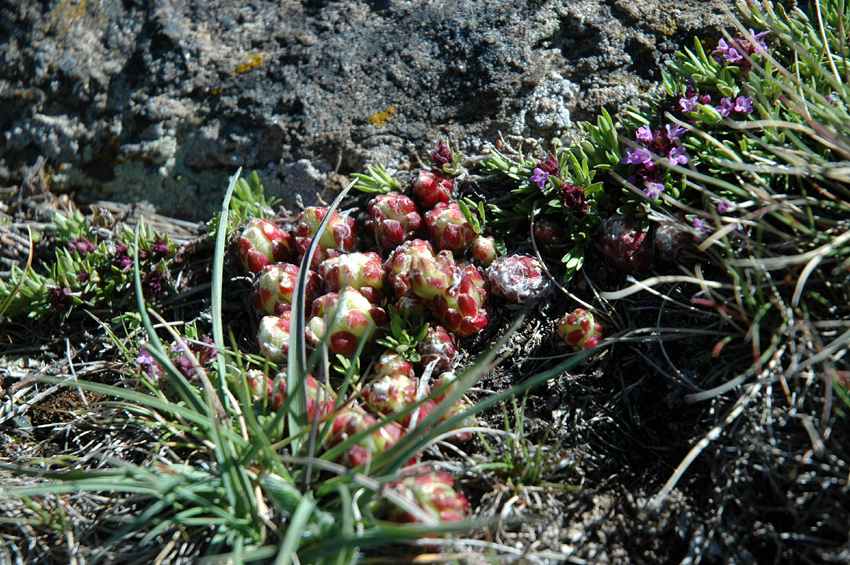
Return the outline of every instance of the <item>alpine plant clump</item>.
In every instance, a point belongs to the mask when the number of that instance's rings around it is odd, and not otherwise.
[[[499,296],[512,303],[523,303],[539,297],[548,287],[548,281],[544,274],[542,266],[538,260],[530,256],[524,255],[505,255],[495,260],[486,271],[487,277],[491,291],[494,295]]]
[[[334,210],[326,228],[319,238],[316,250],[311,263],[311,268],[316,269],[326,259],[354,251],[356,247],[357,224],[354,218],[350,216],[343,216]],[[329,211],[327,207],[309,207],[299,216],[295,238],[295,242],[300,258],[305,254],[313,238],[317,235],[319,226]]]
[[[280,315],[285,311],[291,308],[296,281],[300,270],[298,266],[288,263],[275,263],[265,267],[259,272],[254,284],[252,303],[260,312],[271,315]],[[305,299],[308,308],[314,299],[321,295],[323,288],[323,282],[319,274],[311,270],[308,274],[307,282],[304,289]]]
[[[236,237],[234,242],[239,260],[246,271],[254,275],[268,265],[274,263],[292,261],[295,242],[291,234],[283,230],[269,220],[251,219],[242,233]]]
[[[455,490],[453,481],[449,473],[431,471],[422,474],[407,476],[398,481],[391,483],[389,487],[422,510],[426,515],[435,520],[447,522],[458,522],[465,519],[469,511],[469,504],[467,499],[460,493]],[[419,521],[417,517],[411,513],[398,507],[388,500],[382,500],[376,510],[376,514],[388,520],[400,523],[411,523]]]
[[[425,222],[427,227],[429,238],[436,248],[440,250],[448,250],[461,256],[467,250],[478,235],[467,220],[457,202],[438,202],[433,209],[425,214]]]
[[[397,192],[392,192],[375,197],[367,206],[370,218],[368,226],[374,234],[381,248],[386,251],[390,251],[407,241],[420,237],[423,233],[423,221],[416,203],[409,197]]]
[[[582,308],[578,308],[567,314],[559,320],[557,327],[559,333],[566,343],[577,350],[587,350],[596,347],[600,342],[603,330],[600,324],[596,322],[592,314]]]

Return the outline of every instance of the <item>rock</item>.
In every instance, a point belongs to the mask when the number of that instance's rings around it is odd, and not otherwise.
[[[217,209],[228,178],[239,167],[259,170],[265,186],[292,206],[297,193],[309,204],[332,182],[334,170],[346,175],[378,160],[396,168],[432,150],[440,138],[449,138],[465,153],[477,152],[502,133],[549,140],[570,133],[576,119],[590,119],[602,106],[614,112],[639,99],[659,77],[662,62],[694,34],[716,37],[732,0],[555,0],[534,3],[518,0],[409,2],[398,0],[344,1],[212,0],[198,4],[184,0],[107,0],[84,3],[17,1],[15,10],[0,22],[2,65],[0,75],[0,184],[21,185],[24,174],[41,155],[47,159],[47,172],[63,171],[53,179],[53,189],[120,201],[148,200],[160,209],[186,218],[205,219]]]

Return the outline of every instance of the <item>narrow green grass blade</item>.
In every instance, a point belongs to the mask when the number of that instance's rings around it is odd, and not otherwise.
[[[307,495],[303,496],[289,522],[284,539],[279,552],[275,561],[275,565],[290,565],[293,560],[293,555],[295,555],[301,544],[302,535],[309,520],[317,505],[317,503],[313,497],[309,492]]]
[[[302,260],[294,289],[291,319],[294,326],[290,332],[287,381],[289,394],[293,399],[291,407],[287,412],[289,431],[293,438],[292,453],[298,453],[302,442],[301,435],[307,426],[306,377],[307,371],[305,333],[305,291],[309,269],[320,237],[324,232],[334,212],[351,189],[356,183],[356,178],[343,189],[330,206],[328,211],[319,226],[316,234],[307,249]]]

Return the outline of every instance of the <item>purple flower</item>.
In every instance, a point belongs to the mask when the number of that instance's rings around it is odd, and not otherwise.
[[[721,104],[715,108],[723,117],[728,117],[731,112],[734,108],[734,106],[730,98],[725,97],[721,100]]]
[[[90,275],[88,271],[82,271],[77,275],[76,280],[79,284],[83,284],[87,283],[90,277]]]
[[[636,133],[635,136],[637,140],[647,145],[653,142],[654,137],[652,131],[647,124],[639,128]]]
[[[699,95],[699,102],[702,104],[709,104],[711,101],[711,95],[709,94],[701,94],[703,95]]]
[[[680,109],[684,112],[688,112],[693,111],[696,107],[697,101],[697,97],[698,96],[694,95],[687,98],[683,97],[679,99],[679,105]]]
[[[733,205],[724,200],[718,202],[716,207],[718,212],[721,213],[725,213],[731,211],[734,207]]]
[[[728,62],[734,64],[743,60],[741,54],[737,51],[736,47],[731,46],[726,42],[725,38],[721,38],[716,49],[712,54],[712,55],[718,63],[722,63],[724,59]]]
[[[685,154],[685,148],[681,147],[675,147],[670,150],[669,157],[670,160],[673,165],[679,164],[683,165],[688,162],[688,158]]]
[[[752,104],[753,101],[751,97],[737,96],[734,107],[734,112],[745,113],[750,113],[753,111]]]
[[[85,258],[87,254],[95,250],[95,246],[89,239],[82,237],[80,237],[66,242],[66,247],[73,253],[75,250],[81,258]]]
[[[624,164],[641,165],[651,164],[652,160],[651,155],[646,148],[637,148],[639,149],[626,148],[627,155],[620,161]]]
[[[134,360],[139,366],[144,368],[149,377],[154,381],[158,381],[163,374],[164,371],[161,365],[153,357],[147,349],[143,348],[140,351],[138,357]]]
[[[48,288],[48,296],[50,299],[52,307],[60,311],[66,311],[70,309],[73,304],[73,298],[71,289],[66,287],[58,288]]]
[[[119,270],[124,271],[128,269],[133,264],[132,258],[130,258],[127,252],[128,250],[127,246],[120,244],[116,244],[115,247],[112,262]]]
[[[438,149],[430,154],[436,168],[442,169],[445,165],[449,165],[453,164],[453,156],[451,151],[444,141],[439,142]]]
[[[655,200],[659,198],[661,194],[665,189],[665,185],[657,182],[647,182],[644,191],[645,196],[651,200]]]
[[[168,244],[165,240],[161,238],[157,238],[154,242],[150,247],[151,253],[152,251],[154,261],[158,261],[165,258],[169,256],[171,252],[170,246]]]
[[[142,276],[141,283],[144,295],[150,297],[157,296],[163,292],[163,288],[165,281],[164,274],[157,270],[155,270]]]
[[[530,177],[530,181],[536,183],[539,189],[543,189],[550,174],[550,173],[546,171],[536,167],[533,171],[533,175]]]
[[[693,226],[697,233],[695,237],[696,242],[700,240],[707,235],[708,231],[706,225],[700,218],[696,217],[693,220]]]
[[[665,124],[665,131],[668,143],[672,143],[679,140],[680,137],[685,131],[683,127],[677,124],[670,126],[669,124]]]
[[[570,183],[566,183],[561,188],[561,194],[564,206],[574,212],[585,212],[589,208],[586,200],[584,187]]]

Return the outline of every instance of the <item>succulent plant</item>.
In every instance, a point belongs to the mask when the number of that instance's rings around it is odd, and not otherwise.
[[[294,241],[292,235],[281,229],[271,221],[258,219],[254,219],[249,221],[242,233],[233,240],[240,261],[246,271],[255,274],[271,263],[292,261],[293,257]]]
[[[321,418],[331,413],[337,400],[337,394],[315,379],[313,375],[307,374],[305,379],[307,410],[307,420],[311,421],[316,418]],[[274,396],[270,404],[273,410],[280,410],[288,395],[288,385],[287,372],[284,368],[277,374],[272,385]]]
[[[433,365],[432,372],[443,372],[453,370],[458,361],[457,338],[444,327],[439,325],[430,325],[424,338],[418,343],[417,350],[420,359],[417,364],[422,371]]]
[[[630,274],[637,271],[644,271],[650,269],[652,258],[652,241],[648,233],[642,230],[638,222],[631,218],[623,216],[611,216],[604,221],[601,228],[601,245],[603,253],[608,263],[624,274]]]
[[[432,471],[412,476],[408,476],[390,484],[390,488],[400,494],[407,500],[415,504],[428,515],[437,520],[447,522],[456,522],[464,520],[468,512],[469,504],[466,498],[460,493],[455,490],[453,481],[449,473]],[[410,513],[386,501],[382,501],[377,511],[378,515],[395,522],[402,523],[411,523],[416,521],[416,517]]]
[[[287,309],[279,315],[269,315],[262,318],[259,325],[256,341],[261,354],[274,363],[283,363],[287,359],[289,344],[291,316],[291,310]]]
[[[438,395],[434,398],[435,403],[440,403],[450,394],[455,390],[456,375],[451,371],[447,371],[440,374],[432,384],[435,391],[439,391]],[[462,398],[456,401],[447,411],[439,421],[438,423],[444,422],[463,412],[467,411],[471,406],[467,401]],[[452,429],[475,427],[478,423],[474,414],[470,414],[452,427]],[[456,434],[450,438],[451,441],[458,442],[465,442],[472,439],[472,432],[465,431]]]
[[[400,425],[394,422],[387,422],[355,444],[348,447],[339,458],[340,463],[349,467],[355,467],[367,464],[377,455],[381,454],[395,444],[401,436],[403,431]],[[324,443],[327,449],[344,442],[349,438],[375,425],[378,421],[375,417],[357,408],[344,409],[333,416],[331,431]]]
[[[280,315],[291,307],[295,286],[299,271],[299,267],[290,263],[277,263],[265,266],[259,273],[254,285],[252,303],[258,310],[267,314]],[[313,300],[322,293],[322,279],[316,271],[309,270],[304,291],[306,304],[308,308]]]
[[[354,251],[356,247],[357,224],[352,216],[342,216],[334,210],[328,224],[318,241],[317,247],[310,267],[316,269],[327,258]],[[300,215],[295,236],[295,243],[299,254],[303,257],[312,240],[318,232],[319,226],[329,211],[326,207],[309,207]]]
[[[424,215],[430,242],[439,250],[448,250],[460,255],[467,250],[478,235],[466,218],[457,202],[438,202],[433,208]]]
[[[368,205],[368,210],[370,215],[369,226],[373,231],[382,249],[389,251],[394,249],[406,241],[419,237],[423,231],[423,222],[415,202],[409,197],[396,192],[376,196]]]
[[[469,250],[474,262],[486,268],[490,266],[496,259],[499,255],[496,247],[494,238],[490,236],[487,237],[479,235],[472,242]]]
[[[481,331],[487,325],[487,313],[484,306],[487,296],[487,291],[482,277],[474,266],[469,265],[463,269],[457,268],[459,272],[459,281],[452,285],[444,292],[431,299],[430,304],[435,313],[442,321],[446,328],[462,336],[469,336]]]
[[[566,241],[564,231],[551,220],[545,217],[535,220],[532,233],[537,247],[542,253],[551,248],[563,245]]]
[[[670,262],[674,262],[678,261],[682,253],[694,240],[693,235],[684,227],[673,222],[663,222],[658,225],[655,231],[653,241],[655,250],[663,260]]]
[[[413,184],[413,196],[423,210],[430,210],[438,203],[452,201],[454,196],[455,182],[454,178],[442,172],[427,170],[422,170]]]
[[[505,255],[495,260],[486,271],[487,278],[490,286],[490,291],[495,295],[515,303],[523,303],[539,297],[546,290],[548,283],[541,264],[535,258],[525,255]]]
[[[245,374],[248,395],[252,400],[261,401],[272,397],[273,391],[273,380],[262,371],[257,369],[249,369]]]
[[[391,349],[387,349],[378,358],[373,367],[374,376],[399,375],[410,377],[414,376],[414,370],[412,366],[403,355]]]
[[[371,302],[375,304],[380,302],[385,277],[380,256],[373,252],[364,253],[358,252],[353,252],[326,259],[320,266],[319,270],[329,292],[338,292],[341,288],[349,287],[357,289]]]
[[[369,383],[363,390],[363,396],[366,406],[372,411],[379,414],[390,414],[400,411],[419,401],[419,389],[420,383],[417,378],[400,373],[383,375]],[[400,424],[404,427],[408,428],[423,420],[428,413],[436,407],[436,402],[429,400],[422,403],[418,410],[414,410],[406,415]],[[427,387],[422,391],[426,395],[430,393]]]
[[[408,278],[411,290],[420,298],[431,299],[446,292],[460,282],[461,271],[457,266],[450,251],[442,251],[433,257],[417,254],[412,255],[408,270]]]
[[[593,315],[589,312],[581,308],[577,308],[560,319],[558,323],[558,332],[567,344],[578,350],[585,349],[590,349],[598,345],[601,339],[602,333],[602,329],[601,325],[595,322]]]
[[[435,251],[429,242],[419,239],[415,239],[406,242],[395,249],[384,263],[384,269],[387,275],[389,284],[398,297],[409,296],[413,294],[410,281],[410,271],[413,260],[423,258],[432,259]]]
[[[338,293],[329,293],[320,297],[312,303],[312,316],[307,324],[306,337],[311,344],[318,345],[327,335],[329,345],[332,351],[340,355],[351,355],[355,353],[360,340],[370,340],[376,327],[384,326],[389,322],[386,311],[374,305],[359,291],[347,286]]]

